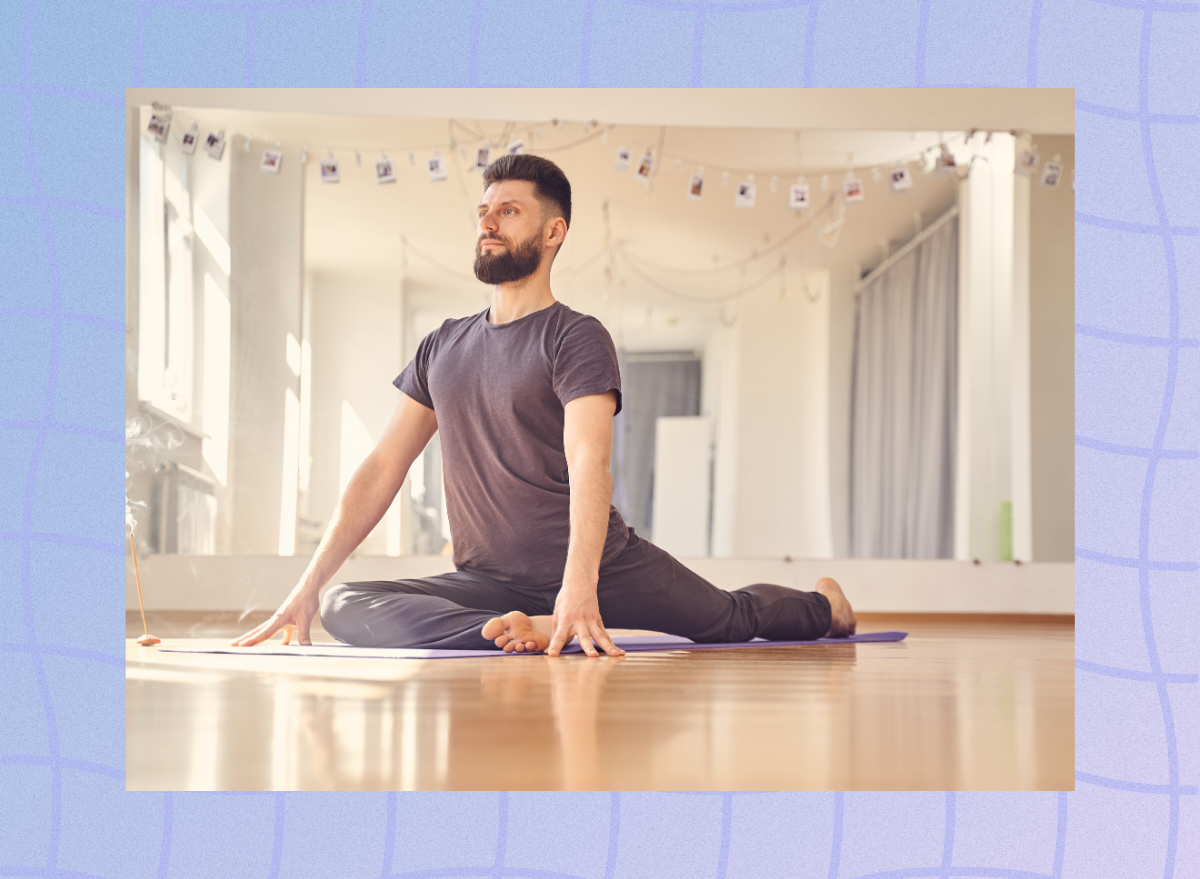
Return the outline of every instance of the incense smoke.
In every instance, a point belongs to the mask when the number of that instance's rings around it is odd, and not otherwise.
[[[141,415],[126,419],[126,524],[132,536],[138,523],[133,508],[139,508],[148,512],[150,508],[146,501],[130,499],[130,481],[133,476],[144,473],[153,474],[160,465],[170,458],[170,453],[183,444],[184,438],[179,428],[168,422],[163,422],[155,426],[150,416]]]

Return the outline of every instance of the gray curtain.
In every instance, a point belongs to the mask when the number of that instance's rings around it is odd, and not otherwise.
[[[701,362],[692,352],[628,353],[621,351],[619,355],[622,375],[623,407],[614,422],[613,452],[610,459],[613,479],[613,503],[628,525],[647,538],[651,535],[656,426],[657,417],[666,416],[692,416],[700,414]]]
[[[871,558],[946,558],[954,556],[954,491],[957,385],[958,217],[953,217],[858,293],[852,389],[850,538],[852,556]]]

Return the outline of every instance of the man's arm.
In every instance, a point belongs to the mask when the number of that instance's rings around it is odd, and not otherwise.
[[[352,476],[321,542],[305,572],[304,578],[314,583],[317,590],[323,587],[384,516],[399,490],[412,464],[438,429],[435,412],[403,394],[380,440]]]
[[[310,645],[309,627],[319,608],[319,592],[383,517],[398,492],[409,469],[438,428],[434,411],[404,395],[377,445],[353,474],[316,552],[297,584],[275,614],[261,625],[232,642],[236,646],[251,646],[267,639],[281,629],[285,630],[284,644],[290,643],[294,632],[300,645]]]
[[[553,638],[546,652],[554,656],[575,636],[589,656],[598,656],[593,640],[612,656],[624,653],[612,643],[600,618],[596,595],[599,567],[606,539],[612,490],[609,464],[616,399],[615,391],[602,394],[588,395],[572,399],[564,408],[564,450],[567,458],[570,488],[570,535],[563,583],[555,605]]]

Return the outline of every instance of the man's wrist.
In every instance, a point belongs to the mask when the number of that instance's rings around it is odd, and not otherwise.
[[[567,573],[564,577],[561,587],[562,591],[593,593],[597,590],[597,579],[574,575]]]

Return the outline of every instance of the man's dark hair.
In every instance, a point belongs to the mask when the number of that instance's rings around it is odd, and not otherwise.
[[[507,180],[525,180],[534,183],[534,195],[542,203],[543,217],[561,215],[569,228],[571,217],[571,187],[564,173],[554,162],[538,156],[527,154],[506,154],[489,164],[484,171],[483,180],[485,189],[492,184]]]

